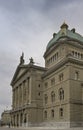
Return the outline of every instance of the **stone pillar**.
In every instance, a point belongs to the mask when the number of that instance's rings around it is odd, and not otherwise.
[[[15,114],[15,126],[17,126],[17,118]]]
[[[15,90],[15,99],[14,104],[15,102],[15,109],[16,107],[16,87]]]
[[[12,101],[12,106],[14,110],[15,107],[15,89],[13,89]]]
[[[20,101],[19,89],[20,91],[20,86],[18,86],[18,108],[19,106],[19,101],[20,103],[19,99]]]
[[[23,92],[24,94],[23,87],[23,82],[21,87],[22,97],[22,105],[24,104],[23,101],[24,103],[23,98]]]
[[[21,84],[19,87],[19,106],[21,106]]]
[[[16,88],[16,109],[17,107],[18,101],[18,97],[17,86]]]
[[[15,98],[16,96],[15,100],[16,102],[15,107],[16,109],[17,103],[17,88],[15,88]]]
[[[23,105],[27,104],[26,103],[26,81],[23,81]]]
[[[22,104],[22,84],[20,84],[19,91],[19,106],[23,105]]]
[[[26,118],[27,118],[26,121],[27,124],[26,125],[28,128],[28,112]]]
[[[23,120],[23,113],[20,113],[20,126],[22,126]]]
[[[18,118],[19,122],[19,128],[21,125],[21,114],[19,112],[19,120]]]
[[[28,105],[29,101],[29,78],[27,78],[26,83],[26,100],[28,101],[26,101]]]
[[[19,114],[17,114],[16,118],[17,116],[17,128],[19,125]]]
[[[31,102],[31,78],[29,76],[28,81],[28,99],[30,100],[28,100],[30,104]]]
[[[25,82],[25,104],[27,104],[27,79]]]

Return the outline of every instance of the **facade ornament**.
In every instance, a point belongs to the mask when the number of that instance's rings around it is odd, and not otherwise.
[[[32,57],[28,60],[30,60],[30,64],[34,64],[34,61]]]
[[[20,65],[24,64],[24,53],[22,51],[22,54],[20,58]]]

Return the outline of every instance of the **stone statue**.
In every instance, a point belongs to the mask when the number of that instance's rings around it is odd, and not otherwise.
[[[30,60],[30,64],[34,64],[33,58],[32,57],[28,60]]]
[[[20,58],[20,65],[24,64],[24,53],[22,51],[22,56]]]

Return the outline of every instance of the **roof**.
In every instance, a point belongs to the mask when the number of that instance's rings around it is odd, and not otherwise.
[[[47,45],[46,50],[47,50],[59,40],[64,37],[73,38],[71,39],[77,40],[81,42],[83,42],[83,38],[80,34],[76,33],[74,28],[71,30],[68,29],[68,25],[65,23],[64,22],[61,26],[61,27],[60,31],[56,34],[54,32],[53,37],[52,39],[51,39]]]

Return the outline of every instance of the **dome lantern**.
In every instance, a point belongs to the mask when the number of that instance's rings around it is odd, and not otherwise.
[[[63,29],[63,28],[68,29],[68,25],[64,22],[61,26],[60,28]]]

